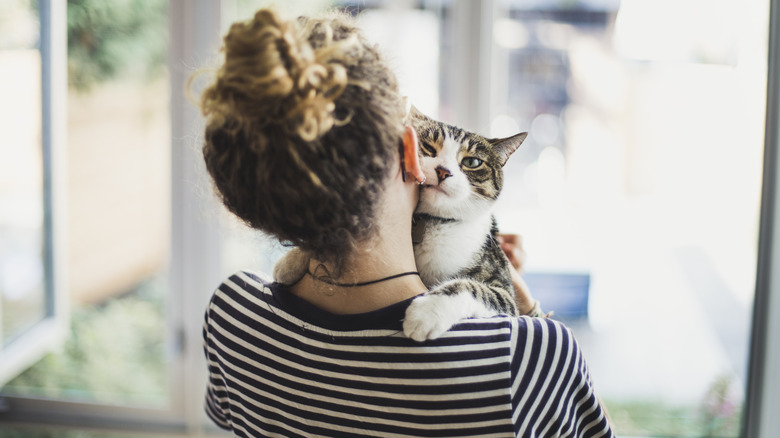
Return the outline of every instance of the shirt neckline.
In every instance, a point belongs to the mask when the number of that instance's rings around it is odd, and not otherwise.
[[[415,297],[410,298],[374,311],[355,314],[335,314],[322,309],[292,293],[287,286],[275,282],[268,285],[272,292],[274,298],[281,309],[293,316],[310,324],[316,325],[329,330],[346,331],[377,330],[402,330],[402,322],[405,316],[406,309]]]

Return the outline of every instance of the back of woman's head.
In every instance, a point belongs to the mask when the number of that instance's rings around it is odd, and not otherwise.
[[[394,75],[388,69],[375,48],[367,44],[349,17],[337,14],[286,22],[270,10],[260,10],[249,22],[233,24],[224,39],[224,63],[217,72],[215,81],[203,92],[201,104],[207,121],[203,153],[208,171],[225,206],[250,226],[290,242],[324,259],[337,258],[349,252],[353,244],[373,233],[372,219],[401,136],[403,107]]]

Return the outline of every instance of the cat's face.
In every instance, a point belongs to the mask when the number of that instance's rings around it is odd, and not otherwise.
[[[504,139],[488,139],[465,130],[430,119],[413,109],[411,115],[412,124],[417,132],[420,143],[421,165],[426,177],[426,182],[421,186],[420,199],[416,212],[447,218],[466,220],[489,213],[501,190],[503,179],[503,167],[509,157],[522,143],[528,134],[523,133]]]

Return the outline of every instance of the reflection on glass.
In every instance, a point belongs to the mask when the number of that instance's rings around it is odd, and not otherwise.
[[[163,406],[169,401],[165,311],[170,234],[170,130],[168,76],[165,69],[168,37],[167,2],[163,0],[135,0],[119,4],[89,0],[68,0],[68,63],[69,75],[67,159],[67,232],[68,250],[66,264],[68,283],[71,332],[57,351],[49,355],[1,388],[4,394],[126,405]],[[35,101],[34,94],[18,89],[25,94],[15,102]],[[25,135],[40,136],[40,126],[33,126]],[[26,172],[14,161],[15,171]]]
[[[12,340],[45,316],[46,309],[43,254],[44,250],[43,191],[41,127],[41,57],[38,48],[39,26],[37,13],[32,1],[4,2],[0,9],[0,28],[4,29],[0,43],[0,115],[4,140],[0,144],[0,235],[0,347]]]

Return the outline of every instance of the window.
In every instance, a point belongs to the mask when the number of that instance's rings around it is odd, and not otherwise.
[[[59,10],[42,3],[40,10],[30,1],[5,2],[0,9],[0,22],[6,31],[0,44],[0,92],[5,97],[0,105],[6,139],[0,146],[0,152],[5,158],[0,165],[0,385],[36,361],[59,341],[64,330],[63,288],[61,271],[62,242],[56,232],[61,230],[62,216],[56,208],[62,205],[59,183],[63,180],[62,167],[52,159],[62,155],[62,96],[57,90],[63,77],[61,60],[62,50],[55,39],[56,26],[49,26]]]
[[[169,136],[168,77],[164,74],[167,33],[167,16],[164,1],[135,2],[124,8],[90,1],[70,1],[68,5],[68,45],[69,89],[67,112],[67,180],[63,182],[67,206],[67,253],[62,262],[68,278],[70,332],[59,349],[5,385],[4,391],[9,394],[120,404],[163,405],[167,403],[165,344],[165,282],[169,245]]]
[[[167,0],[136,0],[117,5],[84,0],[3,3],[15,24],[21,15],[36,15],[33,5],[40,5],[41,65],[43,73],[43,128],[20,123],[15,127],[30,137],[43,135],[44,150],[36,156],[39,176],[46,182],[42,188],[47,214],[63,221],[47,226],[39,239],[54,262],[44,270],[45,279],[60,271],[66,281],[56,286],[60,302],[45,303],[47,315],[61,309],[67,323],[62,326],[57,341],[5,375],[0,385],[3,408],[0,417],[35,424],[67,424],[84,427],[171,429],[184,423],[182,346],[181,323],[169,309],[176,301],[171,290],[171,137],[170,82],[167,62],[169,46],[169,6]],[[42,91],[15,86],[16,102],[33,102]],[[2,365],[20,360],[18,351],[4,348]],[[8,278],[19,282],[19,267]],[[20,315],[19,308],[8,309],[8,315]],[[22,159],[6,162],[20,168]],[[25,72],[34,80],[35,72]]]

